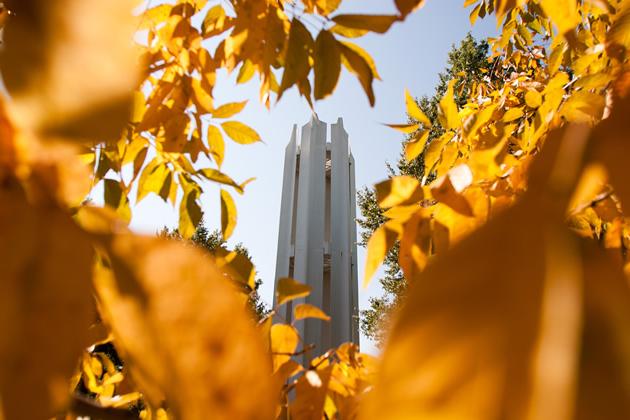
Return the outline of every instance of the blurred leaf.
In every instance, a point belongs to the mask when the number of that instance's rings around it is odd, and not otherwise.
[[[314,47],[314,41],[308,29],[301,23],[299,19],[295,18],[291,21],[291,28],[289,34],[287,49],[285,57],[285,66],[278,94],[278,101],[285,91],[299,81],[307,78],[311,68],[309,61],[310,56]]]
[[[12,107],[19,126],[30,128],[46,135],[59,136],[81,140],[90,139],[100,140],[117,138],[131,114],[134,90],[138,81],[136,66],[138,57],[130,42],[135,28],[131,10],[133,6],[130,0],[114,0],[106,3],[96,0],[63,0],[59,1],[31,0],[10,3],[14,15],[9,21],[3,33],[2,70],[4,83],[12,98]]]
[[[104,318],[114,333],[117,348],[122,352],[135,382],[151,404],[160,405],[165,397],[170,411],[179,418],[203,418],[210,412],[217,418],[242,418],[265,419],[272,417],[276,397],[269,364],[265,359],[264,346],[245,308],[243,296],[236,291],[202,251],[173,241],[127,236],[113,237],[106,256],[99,264],[96,271],[96,287]],[[254,400],[249,393],[241,393],[244,388],[257,395]]]
[[[73,222],[69,216],[53,204],[34,205],[27,202],[25,193],[15,183],[5,182],[0,189],[0,229],[2,236],[0,243],[0,264],[2,271],[0,287],[0,388],[4,417],[12,419],[50,418],[65,407],[68,397],[68,381],[89,338],[88,327],[97,318],[91,295],[90,279],[93,251],[87,237]]]
[[[398,17],[393,15],[372,15],[350,14],[341,14],[343,15],[338,15],[332,18],[332,21],[341,26],[357,30],[364,30],[383,34],[388,31],[392,24],[398,20]]]
[[[279,306],[291,300],[296,299],[307,296],[311,293],[312,288],[309,285],[303,284],[291,278],[280,278],[276,287],[276,301]]]
[[[315,306],[306,303],[302,303],[295,306],[294,311],[294,316],[293,318],[295,321],[300,320],[307,318],[314,318],[321,319],[326,321],[330,321],[330,316],[326,315],[322,310]]]
[[[314,72],[315,76],[314,93],[315,99],[322,99],[333,93],[338,81],[341,69],[341,59],[339,43],[329,31],[321,30],[315,41],[314,52]]]
[[[276,324],[271,326],[271,351],[273,362],[273,368],[274,372],[278,370],[278,368],[291,359],[291,355],[295,352],[299,341],[299,336],[297,331],[293,326],[284,324]]]

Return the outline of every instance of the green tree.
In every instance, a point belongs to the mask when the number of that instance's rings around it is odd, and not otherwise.
[[[202,221],[198,226],[194,234],[190,240],[193,244],[206,250],[211,253],[220,247],[227,251],[226,243],[219,229],[210,231]],[[269,314],[270,310],[267,305],[262,299],[258,291],[263,282],[261,279],[256,279],[254,289],[250,291],[248,303],[253,314],[256,320],[261,320]],[[185,240],[176,229],[170,230],[165,226],[159,234],[161,236],[179,240]],[[237,243],[234,248],[234,251],[244,256],[251,261],[251,256],[248,249],[241,243]]]
[[[459,108],[463,106],[471,95],[475,83],[486,77],[495,79],[499,77],[493,71],[493,61],[488,58],[489,46],[486,40],[478,41],[469,33],[457,46],[453,45],[448,57],[446,69],[439,74],[439,81],[432,96],[425,95],[416,100],[422,110],[432,122],[428,142],[442,135],[444,131],[438,119],[438,103],[446,92],[449,82],[457,77],[458,81],[455,86],[455,100]],[[379,344],[383,342],[389,315],[404,296],[406,284],[402,271],[398,263],[398,246],[394,246],[387,256],[384,263],[385,271],[384,277],[379,280],[384,292],[382,296],[370,298],[370,308],[361,312],[361,328],[364,334]],[[370,186],[358,192],[358,203],[362,217],[358,222],[362,229],[360,246],[366,246],[367,241],[375,230],[386,221],[383,211],[377,204],[375,190]],[[395,165],[387,163],[389,177],[407,174],[421,180],[425,175],[424,153],[410,162],[405,161],[404,149]]]

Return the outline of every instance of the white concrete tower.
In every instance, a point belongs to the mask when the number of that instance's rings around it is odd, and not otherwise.
[[[299,303],[305,302],[319,307],[333,318],[330,322],[312,319],[296,323],[306,344],[315,344],[315,349],[310,358],[345,342],[359,343],[358,312],[358,284],[357,271],[355,177],[354,160],[349,148],[348,135],[344,129],[342,119],[331,125],[331,142],[327,144],[327,124],[314,117],[302,128],[300,141],[298,146],[297,126],[293,127],[290,143],[286,146],[276,269],[276,285],[279,278],[291,277],[312,287],[312,292],[308,297],[285,304],[279,315],[291,322],[293,307]]]

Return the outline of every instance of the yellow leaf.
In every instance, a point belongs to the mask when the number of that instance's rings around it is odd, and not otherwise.
[[[454,85],[457,80],[452,80],[448,86],[447,91],[442,99],[440,100],[438,110],[438,118],[441,124],[446,130],[461,128],[461,121],[459,117],[457,106],[454,99]]]
[[[220,190],[221,204],[221,224],[222,236],[224,240],[227,240],[232,234],[236,225],[237,213],[236,206],[233,199],[229,193],[224,190]]]
[[[395,176],[380,183],[375,186],[377,201],[380,207],[384,208],[388,208],[396,206],[402,206],[416,203],[424,198],[423,190],[418,180],[410,176]]]
[[[400,13],[403,17],[424,6],[425,0],[395,0],[396,5]]]
[[[630,175],[630,167],[627,163],[628,149],[628,144],[626,135],[628,120],[628,115],[630,115],[630,96],[617,100],[610,116],[597,126],[593,134],[593,160],[602,163],[607,169],[611,183],[624,208],[630,208]]]
[[[367,244],[367,253],[363,284],[364,288],[368,284],[378,268],[385,259],[388,252],[394,244],[398,236],[399,226],[391,222],[387,222],[374,231]]]
[[[534,418],[569,418],[562,413],[577,412],[572,409],[576,379],[582,380],[583,374],[576,369],[593,361],[593,355],[582,352],[580,344],[583,308],[594,315],[605,305],[600,293],[584,294],[579,247],[564,224],[566,206],[583,161],[582,152],[588,138],[583,128],[571,127],[558,138],[554,138],[558,132],[552,134],[531,170],[529,190],[514,207],[503,212],[466,240],[436,258],[406,292],[404,307],[398,314],[386,348],[378,382],[363,408],[365,418],[431,418],[440,417],[478,419],[501,418],[508,408],[510,417],[526,417],[534,412]],[[617,355],[626,354],[616,340],[629,333],[595,322],[588,326],[598,329],[602,336],[616,339],[599,341],[602,347],[600,362],[617,350]],[[624,284],[624,296],[615,303],[630,302],[627,283],[618,277],[617,286]],[[613,358],[609,367],[627,365],[626,356]],[[589,302],[589,296],[601,301],[593,312]],[[562,367],[550,376],[549,366]],[[592,335],[588,340],[595,349],[597,340]],[[626,306],[622,319],[628,319],[630,312]],[[593,363],[587,372],[599,372]],[[579,391],[585,402],[592,397]],[[602,284],[595,277],[587,280]]]
[[[541,106],[542,102],[542,96],[538,91],[532,90],[528,90],[525,95],[525,101],[527,105],[531,108],[537,108]]]
[[[524,115],[524,111],[522,107],[518,108],[511,108],[507,110],[503,117],[503,121],[507,123],[507,122],[511,122],[516,120],[520,118]]]
[[[406,280],[410,283],[416,280],[419,273],[423,271],[426,266],[431,250],[431,220],[427,218],[420,212],[417,211],[404,225],[400,241],[400,247],[398,259]]]
[[[453,138],[452,133],[447,132],[440,137],[432,140],[429,144],[425,153],[424,159],[425,165],[425,179],[433,168],[440,158],[442,151],[443,147]]]
[[[424,150],[430,134],[428,130],[423,132],[419,132],[415,137],[405,144],[405,159],[410,162],[419,156]]]
[[[248,101],[239,102],[229,103],[221,106],[215,109],[212,113],[212,118],[229,118],[242,111],[246,105]]]
[[[250,259],[245,255],[239,252],[235,251],[224,253],[226,251],[222,249],[214,251],[217,258],[217,265],[218,267],[226,270],[228,275],[232,277],[235,281],[247,284],[252,291],[255,287],[255,279],[256,271],[254,266]],[[224,236],[223,239],[227,239]]]
[[[368,30],[349,28],[338,24],[334,24],[329,30],[333,33],[343,36],[347,38],[358,38],[363,36],[369,32]]]
[[[340,45],[341,44],[353,51],[363,58],[370,68],[373,77],[378,80],[382,80],[377,70],[376,65],[374,60],[369,53],[359,46],[353,43],[345,41],[340,41]]]
[[[341,0],[316,0],[316,2],[317,8],[320,13],[321,14],[326,16],[327,15],[333,12],[338,8],[341,3]]]
[[[202,23],[202,27],[201,27],[203,36],[206,38],[219,33],[226,29],[225,25],[227,17],[222,5],[219,4],[209,9]]]
[[[151,8],[145,11],[140,17],[140,22],[139,29],[149,29],[158,26],[162,23],[166,22],[170,15],[173,8],[173,6],[168,4],[162,4]]]
[[[298,379],[295,387],[296,391],[296,397],[289,406],[290,418],[295,419],[320,419],[324,417],[323,413],[327,397],[328,387],[330,380],[333,366],[328,366],[318,370],[309,370],[302,376]]]
[[[478,18],[482,7],[483,7],[484,3],[482,2],[481,2],[472,10],[469,16],[469,18],[470,24],[474,26],[475,23]]]
[[[170,171],[165,164],[157,164],[157,160],[154,160],[147,165],[142,173],[138,182],[137,194],[136,201],[137,203],[141,202],[146,195],[151,192],[159,195]]]
[[[97,0],[63,0],[52,2],[45,0],[11,1],[12,16],[3,31],[2,80],[11,97],[12,113],[16,125],[33,129],[41,134],[69,139],[102,141],[117,139],[131,116],[134,92],[139,81],[138,57],[132,41],[137,22],[132,15],[132,4],[127,0],[115,0],[104,2]]]
[[[249,81],[254,76],[255,72],[255,68],[250,60],[245,60],[242,65],[237,76],[237,83],[241,84]]]
[[[372,85],[374,77],[372,68],[365,58],[353,49],[347,47],[345,43],[339,43],[339,47],[341,51],[342,61],[346,68],[357,76],[367,96],[371,106],[374,106],[375,102],[375,98]]]
[[[341,14],[343,15],[338,15],[332,18],[333,22],[344,27],[359,30],[365,30],[378,33],[384,33],[388,31],[392,24],[398,20],[398,17],[394,15],[372,15],[350,14]]]
[[[420,128],[419,124],[411,123],[407,124],[385,124],[389,127],[406,134],[411,134],[415,132]]]
[[[297,321],[307,318],[314,318],[321,319],[326,321],[330,321],[330,316],[326,315],[323,311],[316,306],[304,303],[302,303],[295,306],[294,311],[294,315],[293,319]]]
[[[220,124],[225,132],[231,139],[237,143],[246,145],[261,141],[259,134],[254,130],[248,126],[242,123],[235,121],[227,121]]]
[[[309,295],[312,289],[310,286],[301,283],[291,278],[280,278],[278,281],[276,291],[276,299],[277,305],[281,305],[291,300],[307,296]]]
[[[577,8],[577,3],[572,0],[541,0],[540,3],[544,12],[553,22],[558,28],[561,34],[564,34],[574,29],[582,21]]]
[[[496,105],[492,104],[485,107],[481,110],[473,114],[466,122],[463,127],[465,136],[469,138],[473,137],[478,134],[479,130],[489,122],[493,117],[496,109]]]
[[[213,99],[208,89],[203,82],[195,78],[191,79],[191,86],[193,90],[193,98],[194,98],[198,113],[203,114],[207,114],[212,113],[213,109]]]
[[[626,9],[616,18],[609,31],[606,37],[606,45],[608,54],[614,57],[618,57],[617,51],[620,50],[625,53],[630,47],[630,9]],[[623,56],[618,56],[622,61],[625,57]]]
[[[184,195],[180,203],[179,216],[179,233],[185,238],[190,238],[195,233],[196,229],[200,222],[202,217],[202,212],[198,202],[199,191],[195,189],[189,189],[184,191]]]
[[[301,23],[299,19],[295,18],[291,22],[285,60],[284,70],[278,94],[278,101],[282,96],[284,91],[292,86],[296,83],[307,78],[310,72],[311,66],[309,59],[312,53],[314,46],[313,38],[307,28]]]
[[[280,324],[276,324],[271,326],[271,352],[273,360],[273,368],[274,372],[278,370],[278,368],[291,359],[291,355],[295,352],[299,341],[299,336],[296,329],[290,325]]]
[[[598,122],[602,118],[606,103],[605,97],[601,95],[583,90],[580,90],[571,94],[567,100],[562,106],[560,110],[560,115],[570,122],[583,123],[593,123]]]
[[[26,195],[15,181],[9,181],[0,186],[0,231],[2,235],[0,242],[0,265],[2,269],[0,285],[0,390],[2,397],[2,415],[7,419],[41,419],[53,417],[68,406],[68,384],[84,348],[90,344],[88,328],[95,319],[96,313],[91,296],[91,276],[93,257],[93,248],[86,233],[77,227],[70,217],[52,201],[37,206],[27,202]]]
[[[431,188],[431,192],[434,198],[440,202],[447,205],[460,214],[470,217],[474,216],[472,208],[470,204],[463,195],[458,192],[452,184],[450,176],[446,175],[436,181]]]
[[[314,95],[315,99],[322,99],[330,95],[334,90],[339,79],[341,68],[341,58],[339,44],[332,34],[326,30],[322,30],[316,38],[314,50],[314,72],[315,76],[314,91]]]
[[[212,156],[216,162],[218,167],[221,167],[224,159],[225,151],[225,143],[222,135],[220,131],[217,127],[212,125],[208,125],[207,138],[208,143],[210,147],[210,152]]]
[[[227,175],[213,168],[205,168],[197,171],[197,173],[203,176],[209,180],[222,184],[230,186],[236,189],[240,193],[244,192],[242,186],[237,183],[231,178]]]
[[[108,179],[104,179],[104,197],[106,205],[112,207],[120,218],[128,223],[131,218],[131,212],[128,198],[119,181]]]
[[[405,90],[406,104],[406,110],[408,115],[413,119],[424,125],[425,128],[430,128],[432,125],[429,119],[420,108],[414,98],[410,94],[408,90]]]
[[[134,94],[133,103],[132,115],[130,121],[133,123],[138,123],[143,120],[144,113],[146,109],[145,99],[144,95],[140,92],[136,91]]]
[[[168,405],[169,413],[180,418],[204,418],[208,412],[219,418],[249,418],[260,419],[273,417],[277,389],[273,383],[264,344],[244,305],[244,297],[214,264],[212,258],[202,250],[179,242],[162,239],[129,236],[115,236],[107,248],[107,263],[97,265],[95,283],[102,316],[112,329],[117,347],[125,354],[126,365],[147,402],[153,406]],[[257,396],[255,400],[241,393],[246,388]],[[176,382],[172,378],[186,378]]]

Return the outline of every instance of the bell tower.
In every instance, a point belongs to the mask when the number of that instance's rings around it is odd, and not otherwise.
[[[292,322],[293,307],[301,301],[318,307],[332,317],[330,322],[314,319],[307,319],[297,324],[305,343],[315,345],[313,356],[318,355],[345,342],[359,344],[356,212],[355,163],[349,147],[348,136],[341,118],[330,126],[330,142],[327,142],[327,124],[321,121],[314,115],[310,122],[303,126],[298,140],[297,126],[293,127],[291,138],[285,150],[285,158],[276,266],[276,287],[279,278],[291,277],[310,286],[312,290],[308,297],[290,302],[282,307],[279,315]]]

